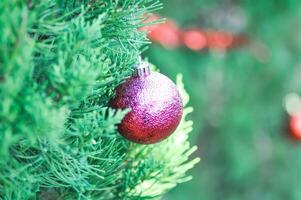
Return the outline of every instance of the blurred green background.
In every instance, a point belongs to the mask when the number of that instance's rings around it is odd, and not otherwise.
[[[233,34],[243,34],[249,38],[249,44],[241,47],[224,51],[214,51],[206,49],[201,51],[193,51],[182,46],[174,49],[165,48],[155,42],[145,53],[149,60],[160,68],[161,72],[174,79],[179,72],[183,74],[185,86],[191,98],[190,105],[194,107],[194,113],[190,116],[194,123],[194,131],[191,135],[192,142],[198,145],[199,149],[196,154],[202,158],[202,162],[192,170],[193,180],[189,182],[182,184],[165,196],[164,200],[182,200],[186,199],[209,200],[301,200],[301,141],[294,141],[288,135],[288,116],[283,105],[283,98],[291,92],[301,94],[301,2],[297,0],[262,0],[258,1],[250,0],[246,1],[230,0],[177,0],[169,1],[165,0],[163,9],[158,13],[162,16],[174,20],[181,29],[196,27],[207,29],[223,30]]]

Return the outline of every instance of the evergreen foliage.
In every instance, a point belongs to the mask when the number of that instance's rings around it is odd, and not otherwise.
[[[0,5],[0,119],[0,199],[14,200],[41,199],[157,199],[178,183],[188,180],[184,173],[199,160],[188,161],[188,157],[196,148],[191,148],[187,140],[187,135],[191,130],[192,122],[184,120],[186,115],[192,108],[186,108],[182,122],[174,135],[162,143],[146,146],[133,144],[127,141],[117,133],[116,126],[129,110],[114,110],[107,107],[107,103],[112,96],[114,88],[130,74],[133,65],[148,42],[144,33],[137,30],[141,25],[145,14],[161,7],[160,2],[153,0],[96,1],[54,0],[19,1],[1,0]],[[183,87],[178,80],[182,92]],[[183,93],[187,103],[187,95]]]

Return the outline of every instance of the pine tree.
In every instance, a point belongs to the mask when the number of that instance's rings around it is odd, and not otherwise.
[[[54,0],[1,0],[0,5],[0,101],[0,199],[12,200],[43,199],[158,199],[166,192],[178,184],[191,178],[184,173],[198,162],[198,158],[189,161],[188,157],[197,149],[190,146],[187,138],[193,122],[185,120],[186,115],[193,110],[189,107],[184,109],[184,115],[181,123],[175,133],[165,141],[152,145],[140,145],[129,142],[118,134],[116,127],[128,110],[114,110],[108,107],[108,101],[114,94],[114,88],[130,75],[134,64],[148,43],[144,32],[137,30],[144,25],[145,14],[161,8],[161,3],[155,0],[132,0],[114,1],[108,0],[100,1],[66,0],[62,1]],[[189,100],[181,82],[181,76],[178,76],[177,81],[186,106]]]

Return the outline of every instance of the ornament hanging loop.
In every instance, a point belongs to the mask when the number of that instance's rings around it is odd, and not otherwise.
[[[148,62],[142,60],[141,56],[139,56],[139,58],[138,62],[135,66],[135,68],[136,68],[134,73],[133,75],[137,77],[144,76],[145,76],[149,75],[151,71],[150,70],[150,66]]]

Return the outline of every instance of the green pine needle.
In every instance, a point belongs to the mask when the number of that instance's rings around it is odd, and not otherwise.
[[[74,1],[38,0],[20,1],[2,0],[0,4],[0,101],[0,199],[12,200],[45,199],[157,199],[177,184],[189,180],[185,173],[197,163],[198,159],[189,161],[189,157],[197,148],[191,148],[188,141],[188,134],[191,130],[192,123],[184,118],[193,109],[185,108],[183,119],[176,132],[168,139],[158,144],[145,146],[130,143],[118,134],[116,126],[129,110],[114,110],[107,107],[108,101],[113,95],[114,88],[130,75],[133,65],[148,42],[145,33],[137,30],[146,18],[144,14],[161,8],[161,3],[155,0],[134,0]],[[179,86],[186,106],[189,99],[178,76]]]

